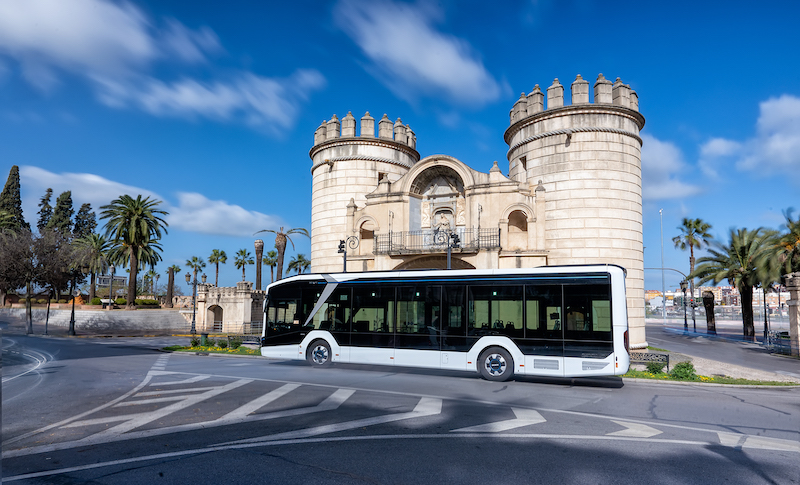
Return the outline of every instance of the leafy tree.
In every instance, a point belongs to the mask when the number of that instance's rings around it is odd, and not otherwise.
[[[287,267],[287,270],[291,271],[293,270],[300,274],[307,270],[310,266],[311,262],[302,254],[298,254],[292,257]]]
[[[235,262],[235,267],[242,270],[242,281],[245,281],[246,276],[245,275],[246,266],[251,265],[255,263],[253,258],[249,252],[245,249],[241,249],[236,253]]]
[[[74,243],[77,250],[77,260],[80,265],[88,267],[90,274],[90,285],[89,300],[95,298],[96,294],[96,275],[105,272],[110,265],[108,255],[111,246],[104,236],[97,234],[89,234],[89,235],[76,239]]]
[[[89,203],[83,203],[81,206],[75,218],[74,231],[75,237],[84,237],[95,232],[97,225],[96,216]]]
[[[263,259],[263,264],[269,267],[271,272],[271,282],[275,282],[274,275],[274,270],[277,264],[277,251],[273,250],[267,252]]]
[[[54,298],[58,298],[60,294],[68,289],[68,285],[74,280],[74,271],[80,273],[79,269],[75,267],[76,261],[75,252],[68,235],[58,230],[45,228],[41,231],[39,236],[33,239],[33,252],[36,268],[34,282],[40,286],[49,288]]]
[[[108,219],[105,225],[106,235],[114,245],[118,248],[117,255],[125,255],[131,273],[128,283],[128,291],[127,308],[131,309],[135,308],[136,284],[136,275],[139,268],[139,261],[143,256],[147,259],[153,260],[157,253],[163,250],[158,242],[162,235],[162,231],[167,234],[168,223],[160,216],[167,216],[167,212],[157,208],[161,201],[144,198],[140,195],[135,199],[128,195],[122,195],[106,206],[102,206],[101,219]]]
[[[268,232],[276,234],[275,243],[275,247],[277,251],[277,280],[282,279],[284,255],[286,250],[287,240],[292,244],[292,248],[294,249],[294,244],[289,236],[292,234],[301,234],[310,238],[308,231],[304,228],[292,228],[285,232],[283,227],[281,227],[277,230],[266,229],[257,232],[256,234],[263,232]]]
[[[218,287],[219,264],[225,264],[227,260],[227,254],[222,250],[214,249],[208,259],[209,264],[215,264],[216,269],[215,284]]]
[[[51,217],[45,227],[52,229],[56,229],[60,231],[64,234],[68,234],[72,232],[72,217],[74,213],[71,195],[71,191],[64,191],[58,198]]]
[[[0,280],[0,306],[4,306],[6,302],[6,297],[9,292],[26,286],[33,278],[34,269],[33,265],[32,238],[30,231],[22,230],[17,232],[10,230],[1,230],[0,235]]]
[[[11,229],[13,226],[13,216],[9,213],[3,210],[0,210],[0,232],[1,232],[7,229]]]
[[[23,219],[22,206],[20,192],[20,186],[19,167],[15,164],[11,169],[7,181],[2,192],[0,192],[0,211],[4,211],[11,215],[12,221],[8,228],[16,231],[21,229],[30,230],[30,225]]]
[[[697,268],[688,276],[699,278],[700,284],[711,281],[716,284],[723,280],[727,280],[731,285],[736,287],[740,295],[742,308],[743,328],[743,334],[746,338],[755,339],[752,298],[753,288],[762,282],[766,251],[770,246],[770,239],[774,234],[761,228],[751,230],[743,229],[731,229],[728,245],[712,241],[708,256],[699,258]]]
[[[44,229],[48,224],[53,212],[53,207],[49,204],[53,193],[53,188],[48,188],[44,196],[42,196],[38,205],[40,209],[38,213],[39,215],[39,220],[36,227],[40,230]]]

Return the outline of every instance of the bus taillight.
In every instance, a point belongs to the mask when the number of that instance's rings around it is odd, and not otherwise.
[[[624,333],[624,345],[626,352],[629,352],[629,338],[628,331],[627,329]]]

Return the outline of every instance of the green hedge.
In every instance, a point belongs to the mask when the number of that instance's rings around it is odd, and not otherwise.
[[[118,305],[125,305],[127,304],[127,300],[124,298],[120,297],[115,300],[115,304]]]
[[[144,306],[145,305],[159,305],[159,301],[152,299],[136,299],[135,302],[136,305]]]
[[[90,303],[92,305],[101,305],[102,303],[102,302],[101,298],[97,297],[96,297],[92,299]]]

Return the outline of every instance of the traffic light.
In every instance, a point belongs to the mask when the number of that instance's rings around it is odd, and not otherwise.
[[[453,234],[452,237],[452,247],[458,247],[460,243],[460,238],[458,234]]]
[[[344,253],[345,251],[345,242],[344,240],[340,240],[338,248],[338,253]]]

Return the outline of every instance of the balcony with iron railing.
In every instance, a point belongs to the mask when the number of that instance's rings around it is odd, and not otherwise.
[[[464,253],[475,253],[485,249],[500,249],[500,228],[458,228],[454,230],[440,230],[436,229],[428,230],[392,232],[374,235],[374,254],[386,254],[390,255],[407,254],[418,254],[446,252],[449,245],[453,251]]]

